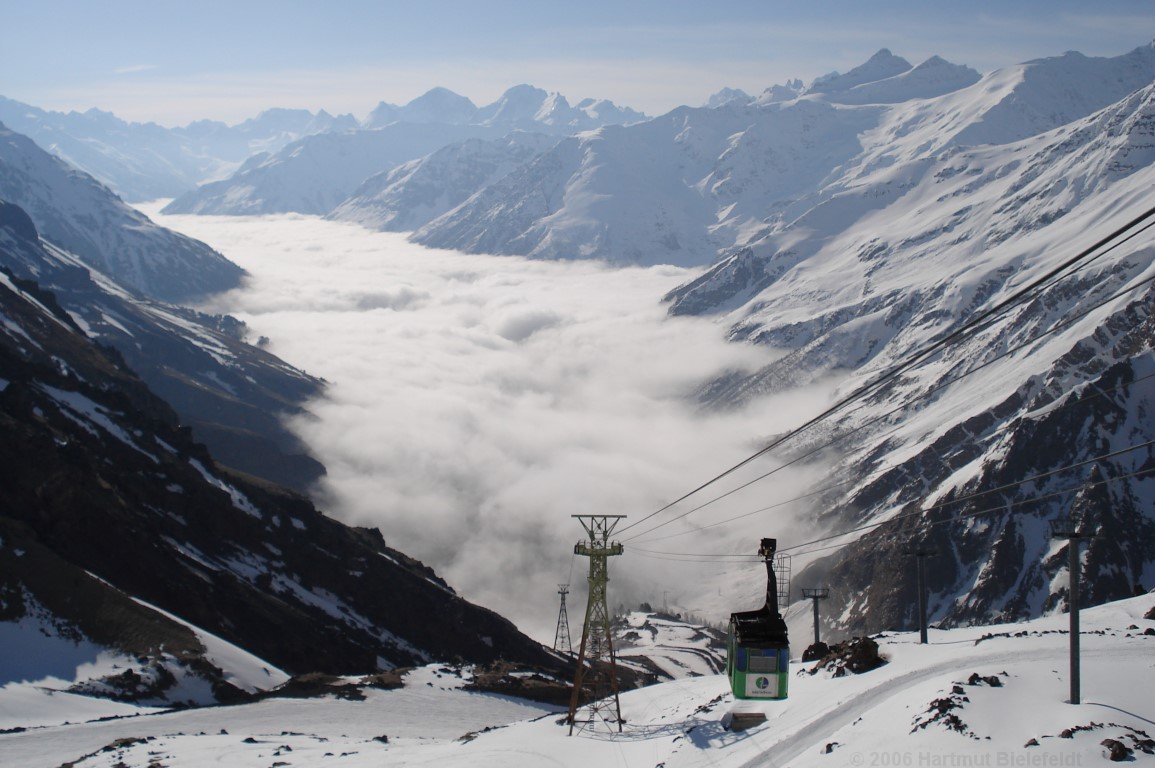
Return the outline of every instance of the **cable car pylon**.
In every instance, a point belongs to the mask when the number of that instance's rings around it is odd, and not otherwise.
[[[572,656],[573,652],[566,603],[566,596],[569,591],[569,584],[560,584],[558,591],[560,598],[560,605],[553,650]]]
[[[584,685],[591,687],[591,699],[588,705],[591,724],[606,711],[612,709],[620,733],[622,728],[616,664],[612,640],[612,622],[607,601],[608,557],[623,554],[623,544],[609,541],[613,531],[624,515],[573,515],[582,525],[589,538],[574,545],[574,553],[590,559],[588,601],[567,721],[572,735]]]

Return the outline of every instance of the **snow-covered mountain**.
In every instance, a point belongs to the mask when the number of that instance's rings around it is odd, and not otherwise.
[[[52,292],[56,300],[91,339],[117,350],[149,386],[171,404],[197,440],[209,446],[216,458],[229,467],[303,492],[326,471],[283,424],[284,418],[301,414],[303,404],[321,391],[321,383],[268,353],[243,342],[244,324],[228,316],[213,316],[135,295],[67,252],[41,240],[31,220],[20,207],[0,201],[0,265],[17,278],[33,281]]]
[[[834,88],[832,83],[825,84],[820,92],[825,93],[830,101],[842,104],[875,104],[898,103],[915,99],[929,99],[964,89],[978,82],[982,78],[978,72],[967,66],[952,64],[937,56],[933,56],[917,66],[906,69],[892,76],[879,79],[871,79],[848,88]]]
[[[256,155],[227,179],[207,184],[176,199],[164,209],[165,213],[243,215],[291,212],[324,215],[347,198],[369,177],[425,155],[451,143],[468,138],[497,138],[504,132],[486,126],[443,123],[393,122],[379,129],[316,134],[292,143],[275,153]]]
[[[512,130],[544,132],[560,136],[598,128],[605,125],[629,124],[644,121],[646,116],[632,109],[620,107],[607,100],[585,99],[572,107],[563,95],[522,84],[509,89],[494,103],[478,109],[473,120],[485,125],[499,126]]]
[[[117,280],[120,284],[151,297],[169,301],[183,301],[237,286],[244,271],[203,243],[155,225],[147,217],[126,205],[98,181],[38,147],[31,139],[0,126],[0,198],[23,207],[45,239],[81,258],[84,262]]]
[[[127,200],[134,202],[179,196],[202,183],[230,174],[239,164],[257,152],[274,152],[294,140],[314,133],[355,129],[358,122],[350,115],[334,117],[322,110],[314,114],[305,110],[271,109],[232,127],[217,121],[201,120],[182,127],[168,128],[152,123],[133,123],[122,120],[111,113],[95,109],[79,112],[54,112],[0,97],[0,122],[36,141],[41,147],[94,177]]]
[[[786,448],[788,456],[813,450],[827,477],[842,481],[817,497],[814,529],[832,535],[867,524],[878,525],[827,543],[848,545],[813,557],[798,579],[831,584],[833,626],[853,633],[913,622],[914,584],[903,551],[918,544],[939,552],[930,569],[932,617],[947,624],[1019,618],[1054,610],[1066,599],[1065,545],[1049,539],[1048,522],[1071,511],[1093,531],[1128,531],[1125,543],[1105,536],[1090,543],[1084,561],[1090,601],[1115,599],[1155,580],[1155,487],[1149,473],[1155,428],[1143,415],[1155,404],[1148,378],[1155,374],[1152,320],[1155,237],[1138,234],[1089,265],[1041,291],[975,336],[946,348],[859,404]],[[786,353],[760,372],[717,382],[703,397],[719,406],[810,383],[835,371],[848,372],[843,394],[930,344],[1151,207],[1149,193],[1155,180],[1155,87],[1150,48],[1109,61],[1070,55],[993,73],[968,90],[890,107],[863,137],[864,150],[833,178],[768,217],[765,231],[668,296],[672,313],[715,313],[734,339],[766,344]],[[1148,68],[1145,85],[1098,112],[1017,141],[1039,116],[1037,85],[1046,91],[1058,78],[1126,91],[1140,63]],[[1104,94],[1055,102],[1049,119],[1062,120]],[[999,142],[967,147],[962,139],[980,134],[1002,125]],[[973,496],[1002,486],[1003,494]]]
[[[784,84],[775,84],[765,89],[753,102],[763,106],[774,103],[793,100],[802,94],[805,90],[805,84],[801,79],[795,78]]]
[[[502,138],[489,140],[471,139],[449,145],[427,155],[370,177],[347,199],[328,214],[328,218],[356,222],[370,228],[386,231],[407,231],[416,229],[459,205],[472,195],[548,149],[558,140],[548,135],[518,131]]]
[[[874,83],[898,76],[911,70],[913,65],[901,57],[895,56],[889,49],[883,48],[874,54],[868,61],[844,74],[835,72],[816,79],[805,92],[808,94],[835,93],[849,90],[867,83]]]
[[[857,136],[876,119],[873,111],[840,109],[818,100],[802,100],[780,109],[763,109],[735,104],[712,109],[681,108],[635,126],[613,126],[565,139],[533,161],[511,173],[413,234],[414,241],[434,247],[554,259],[597,258],[616,263],[697,265],[712,261],[719,248],[734,241],[748,226],[759,226],[767,208],[780,200],[804,194],[839,165],[862,151]]]
[[[745,105],[753,101],[753,97],[742,90],[728,87],[724,87],[710,96],[703,106],[707,108],[714,108],[733,103]]]
[[[442,87],[435,87],[404,105],[397,105],[381,102],[374,108],[363,122],[362,127],[368,129],[382,128],[394,122],[429,123],[440,123],[461,125],[473,122],[478,108],[471,100]]]
[[[612,124],[628,124],[646,120],[645,115],[627,107],[620,107],[607,100],[585,99],[572,107],[561,93],[547,91],[522,83],[508,89],[493,103],[478,108],[467,98],[444,88],[435,88],[403,106],[381,102],[364,121],[364,128],[380,128],[394,122],[473,124],[516,130],[564,135]]]
[[[646,116],[608,101],[587,99],[572,107],[563,96],[525,85],[513,87],[494,103],[478,109],[471,101],[444,88],[436,88],[402,107],[381,102],[364,122],[364,130],[308,136],[273,153],[253,156],[228,179],[207,184],[174,200],[164,212],[236,215],[293,212],[324,215],[354,194],[356,207],[385,191],[385,176],[369,179],[465,139],[493,141],[517,132],[564,135],[609,124],[638,122]],[[448,167],[451,157],[460,157],[463,167],[445,173],[461,179],[472,194],[479,182],[491,182],[505,174],[496,166],[488,172],[470,165],[497,162],[502,168],[518,154],[535,141],[511,136],[506,143],[509,161],[483,160],[472,151],[440,156],[432,161],[434,166]],[[462,187],[446,191],[446,198],[460,204]],[[433,217],[420,213],[407,228]],[[366,221],[380,220],[381,214],[366,214]],[[451,208],[436,204],[438,215]]]
[[[1150,82],[1155,72],[1155,49],[1147,46],[1115,58],[1089,58],[1074,54],[1030,62],[981,77],[971,69],[933,57],[915,67],[885,49],[846,74],[823,78],[800,95],[797,83],[772,89],[748,106],[735,99],[715,108],[682,108],[640,125],[603,128],[594,134],[571,137],[414,234],[415,241],[431,246],[545,258],[594,258],[627,263],[706,264],[727,249],[754,241],[779,220],[791,220],[815,205],[815,192],[852,179],[870,162],[894,162],[893,146],[925,158],[950,146],[1013,142],[1071,122],[1107,105]],[[896,132],[900,128],[921,138],[920,143]]]

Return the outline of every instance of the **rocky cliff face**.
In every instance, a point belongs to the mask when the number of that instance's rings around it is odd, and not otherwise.
[[[48,289],[92,339],[117,350],[150,387],[176,409],[182,421],[192,429],[194,438],[209,445],[216,458],[231,468],[304,492],[325,470],[283,424],[284,419],[301,413],[306,400],[319,394],[323,384],[264,351],[243,342],[244,325],[229,317],[209,315],[134,295],[71,254],[41,240],[31,219],[18,206],[0,201],[0,263],[18,277],[34,281]]]
[[[27,541],[39,556],[58,558],[75,574],[87,572],[108,586],[190,622],[288,671],[366,672],[438,658],[486,662],[500,658],[549,664],[553,658],[498,615],[463,601],[431,570],[387,546],[378,532],[347,527],[324,516],[302,498],[228,472],[180,425],[172,409],[153,394],[116,353],[96,345],[51,294],[4,271],[0,276],[0,453],[0,524],[6,547],[0,557],[0,578],[9,592],[20,589],[45,606],[58,599],[47,584],[24,571],[26,547],[9,547],[12,541]],[[124,616],[124,626],[73,613],[71,621],[84,621],[107,642],[129,650],[135,641],[153,646],[163,636]]]

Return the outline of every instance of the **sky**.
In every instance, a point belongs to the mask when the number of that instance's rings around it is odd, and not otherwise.
[[[818,3],[772,0],[720,0],[713,2],[590,0],[576,3],[450,0],[396,2],[389,0],[242,0],[177,3],[135,0],[41,0],[35,3],[0,0],[0,95],[54,110],[101,108],[131,120],[175,125],[206,117],[236,123],[268,107],[298,107],[365,116],[380,100],[402,104],[436,86],[448,87],[483,105],[496,99],[506,88],[523,82],[565,94],[573,103],[585,97],[607,98],[656,116],[682,104],[699,105],[721,87],[739,87],[753,93],[796,76],[806,81],[834,70],[847,71],[884,46],[916,64],[934,53],[982,71],[1075,49],[1089,55],[1117,55],[1155,39],[1155,4],[1139,0],[975,2],[923,2],[915,0],[834,0]]]

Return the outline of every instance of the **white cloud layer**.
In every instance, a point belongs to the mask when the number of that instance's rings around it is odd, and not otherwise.
[[[667,318],[658,298],[694,273],[676,268],[611,269],[590,262],[540,262],[424,249],[396,234],[368,232],[356,226],[292,215],[260,218],[158,217],[159,222],[205,240],[253,273],[248,286],[219,298],[210,308],[235,314],[272,340],[272,352],[332,383],[325,398],[311,405],[313,416],[294,425],[330,471],[317,496],[327,513],[354,524],[379,526],[390,544],[431,564],[464,596],[505,614],[544,643],[552,641],[557,607],[556,584],[570,580],[572,546],[583,534],[570,514],[627,514],[634,521],[752,452],[764,441],[827,403],[824,391],[778,398],[732,414],[702,413],[691,398],[698,385],[726,370],[754,368],[768,361],[772,351],[724,342],[724,328],[709,319]],[[642,556],[627,545],[627,555],[612,563],[612,601],[662,600],[715,618],[754,606],[764,581],[758,565],[739,567],[742,590],[734,592],[725,565],[675,562]],[[763,535],[789,536],[798,509],[787,509],[709,531],[645,545],[659,551],[752,552]],[[797,475],[756,484],[687,519],[702,523],[761,507],[797,492],[806,478]],[[571,624],[580,633],[586,561],[573,562]],[[773,460],[759,462],[720,491],[773,467]]]

